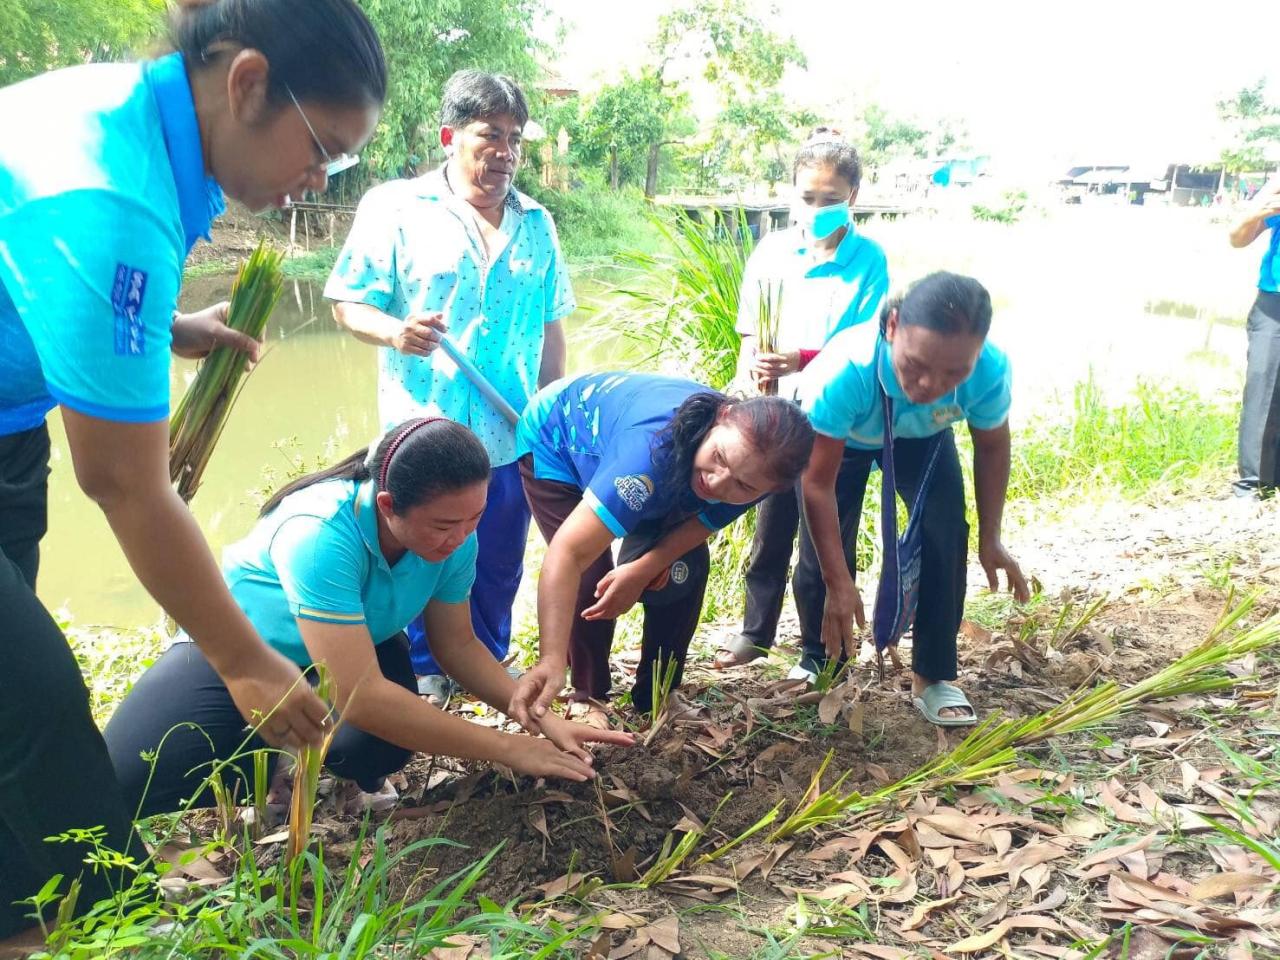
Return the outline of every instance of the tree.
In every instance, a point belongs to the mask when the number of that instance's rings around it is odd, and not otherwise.
[[[650,46],[657,65],[645,73],[655,98],[664,98],[668,107],[662,136],[650,142],[647,153],[644,195],[651,197],[656,193],[662,147],[670,142],[679,99],[670,93],[676,81],[671,74],[674,65],[682,61],[701,63],[701,77],[715,86],[725,103],[735,95],[753,98],[764,90],[777,85],[788,65],[805,66],[804,58],[793,38],[779,36],[749,9],[746,0],[689,0],[685,5],[659,18],[658,31]],[[769,20],[778,18],[777,8],[768,10]]]
[[[807,109],[792,109],[775,89],[753,95],[735,95],[716,120],[715,139],[728,144],[725,171],[745,183],[765,181],[772,196],[778,183],[789,178],[789,167],[783,151],[802,137],[819,121],[817,115]]]
[[[166,0],[0,0],[0,87],[55,68],[94,61],[124,59],[160,33]]]
[[[619,81],[604,87],[591,99],[579,126],[578,159],[585,164],[598,167],[607,165],[610,187],[616,191],[624,184],[642,182],[650,145],[661,141],[684,105],[660,91],[649,75],[625,73]]]
[[[1280,106],[1267,100],[1265,79],[1259,79],[1254,85],[1241,89],[1234,97],[1217,102],[1218,115],[1225,128],[1227,143],[1220,155],[1222,170],[1219,183],[1219,193],[1223,188],[1226,175],[1263,170],[1269,165],[1269,149],[1280,146]]]
[[[929,156],[928,131],[909,120],[891,116],[882,106],[872,103],[864,109],[860,119],[862,134],[858,147],[865,166],[875,168],[904,156],[925,157]]]
[[[542,0],[359,0],[378,30],[387,57],[390,80],[389,97],[374,139],[365,152],[370,161],[366,169],[386,177],[409,173],[434,150],[443,85],[456,70],[472,67],[513,76],[533,100],[530,85],[539,75],[536,57],[542,51],[531,30],[544,11]]]

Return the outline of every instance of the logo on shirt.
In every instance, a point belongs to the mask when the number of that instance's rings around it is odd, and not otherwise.
[[[672,582],[676,585],[682,585],[687,581],[689,574],[689,568],[685,561],[677,561],[671,568],[670,575]]]
[[[118,263],[115,271],[111,299],[115,317],[114,351],[117,355],[138,356],[145,354],[145,327],[141,316],[147,283],[146,272],[123,263]]]
[[[946,425],[957,421],[963,419],[963,411],[958,405],[950,404],[936,407],[932,411],[932,417],[935,425]]]
[[[617,493],[627,507],[636,512],[640,512],[654,491],[654,486],[652,481],[647,475],[640,474],[615,478],[614,485]]]

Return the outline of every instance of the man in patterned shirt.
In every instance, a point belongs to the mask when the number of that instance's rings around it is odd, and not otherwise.
[[[516,462],[514,427],[439,345],[445,334],[518,413],[538,388],[564,375],[566,348],[562,321],[576,307],[551,214],[513,186],[529,110],[523,93],[512,79],[467,69],[452,76],[443,93],[440,139],[448,158],[443,166],[417,179],[391,181],[366,193],[349,236],[325,289],[338,321],[362,341],[379,346],[379,415],[384,429],[415,416],[443,416],[470,427],[484,443],[493,466],[487,506],[478,529],[479,551],[471,614],[478,638],[501,660],[507,655],[511,628],[511,609],[520,579],[530,516]],[[422,693],[442,701],[448,684],[431,655],[419,618],[409,629],[414,664]]]

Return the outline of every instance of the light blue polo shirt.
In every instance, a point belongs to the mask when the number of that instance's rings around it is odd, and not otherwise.
[[[583,492],[583,499],[616,537],[624,537],[646,521],[660,521],[669,526],[694,515],[711,530],[721,530],[751,507],[703,500],[694,495],[688,477],[674,487],[664,481],[660,438],[679,406],[693,394],[710,392],[709,388],[692,381],[650,374],[603,372],[558,380],[537,393],[520,420],[517,441],[519,454],[532,453],[535,477],[568,484]]]
[[[212,220],[223,210],[222,192],[206,175],[194,104],[181,55],[175,54],[149,63],[88,65],[56,71],[0,89],[0,203],[0,436],[38,427],[55,403],[104,420],[150,422],[168,417],[171,326],[185,257],[198,237],[208,237]]]
[[[1264,225],[1270,229],[1269,245],[1262,260],[1259,289],[1265,292],[1280,293],[1280,215],[1268,218]]]
[[[778,336],[780,350],[819,350],[836,332],[878,318],[879,308],[890,287],[886,256],[877,242],[858,233],[852,225],[829,257],[816,253],[806,232],[797,226],[768,233],[754,249],[743,272],[737,328],[739,335],[758,335],[760,297],[763,289],[780,305]]]
[[[417,179],[395,181],[375,187],[362,198],[353,226],[324,290],[327,299],[367,304],[402,321],[411,315],[444,312],[451,338],[518,413],[538,389],[545,325],[568,316],[576,308],[569,277],[550,213],[532,199],[512,188],[503,209],[503,247],[487,255],[471,206],[452,193],[442,167]],[[495,467],[515,461],[515,428],[500,414],[442,349],[428,357],[410,356],[379,347],[379,413],[384,431],[417,416],[442,416],[466,425],[481,439]]]
[[[1005,353],[987,340],[970,377],[933,404],[914,404],[905,395],[893,370],[889,351],[891,345],[883,341],[877,324],[866,324],[838,333],[804,371],[800,393],[801,403],[816,432],[831,438],[844,440],[850,448],[878,451],[883,446],[884,416],[879,387],[893,400],[894,438],[925,438],[950,428],[954,422],[965,421],[978,430],[993,430],[1007,421],[1011,403],[1011,368]]]
[[[477,543],[474,533],[445,560],[434,564],[409,551],[392,566],[388,564],[379,546],[372,482],[327,479],[289,495],[273,512],[260,519],[248,536],[224,550],[223,573],[231,593],[266,643],[303,667],[312,662],[301,638],[297,618],[346,625],[366,625],[375,645],[394,637],[433,600],[458,604],[468,600],[475,575]]]

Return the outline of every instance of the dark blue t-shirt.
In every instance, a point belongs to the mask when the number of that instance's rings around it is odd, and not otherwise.
[[[624,537],[644,521],[675,521],[696,515],[710,530],[722,529],[750,507],[701,500],[694,495],[687,476],[675,482],[664,479],[660,436],[681,404],[695,393],[710,392],[706,386],[684,379],[637,373],[602,372],[558,380],[539,391],[528,405],[517,428],[517,455],[533,454],[535,477],[567,483],[578,488],[601,521],[618,537]]]

